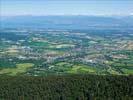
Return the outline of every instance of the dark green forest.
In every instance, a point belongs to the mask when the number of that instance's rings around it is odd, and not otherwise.
[[[109,76],[105,75],[101,76],[95,75],[65,75],[63,76],[45,76],[47,77],[41,76],[36,76],[38,77],[32,76],[0,76],[0,100],[133,100],[133,76]]]

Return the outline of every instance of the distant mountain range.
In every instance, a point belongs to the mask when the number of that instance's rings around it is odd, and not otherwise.
[[[0,28],[37,28],[54,29],[81,29],[98,28],[132,28],[133,26],[133,16],[112,16],[108,17],[102,16],[15,16],[11,17],[1,17],[0,20]]]

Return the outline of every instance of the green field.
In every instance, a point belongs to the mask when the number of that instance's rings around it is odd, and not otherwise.
[[[123,74],[129,75],[133,75],[133,69],[129,69],[123,68],[121,70],[125,73]]]
[[[13,76],[18,74],[25,73],[28,69],[32,67],[34,65],[31,63],[24,63],[20,64],[16,64],[16,68],[5,68],[1,70],[0,69],[0,74],[5,74],[12,75]]]
[[[66,62],[60,62],[58,63],[57,63],[54,65],[50,67],[50,71],[51,70],[58,72],[68,73],[72,74],[85,73],[96,73],[96,69],[92,67],[80,64],[81,65],[78,65]]]
[[[41,42],[40,40],[40,42],[36,41],[33,41],[29,42],[28,46],[35,47],[45,47],[49,46],[49,43],[46,41]]]
[[[82,73],[96,73],[96,70],[94,68],[84,65],[74,65],[70,71],[67,72],[70,73],[75,73],[73,74]]]

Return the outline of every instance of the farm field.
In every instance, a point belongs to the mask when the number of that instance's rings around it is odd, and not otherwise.
[[[16,67],[14,68],[5,68],[1,70],[0,69],[0,74],[5,74],[12,75],[12,76],[26,72],[28,68],[30,68],[34,65],[31,63],[24,63],[20,64],[16,64]]]

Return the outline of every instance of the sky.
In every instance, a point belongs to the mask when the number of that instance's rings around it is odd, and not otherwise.
[[[0,0],[0,16],[9,16],[26,15],[40,16],[45,15],[103,15],[107,16],[114,15],[133,15],[133,0]]]

